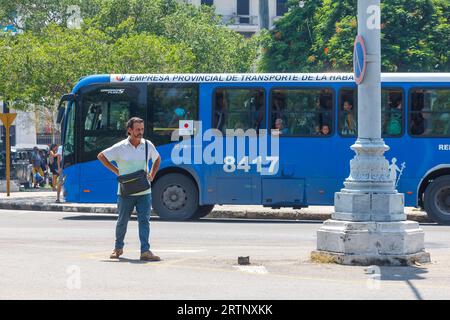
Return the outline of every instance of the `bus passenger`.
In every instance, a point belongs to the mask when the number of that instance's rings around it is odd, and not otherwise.
[[[236,123],[234,127],[234,130],[236,130],[240,129],[245,130],[244,124],[243,123],[239,121],[239,122]]]
[[[425,131],[425,119],[422,114],[423,113],[415,113],[411,115],[410,131],[412,135],[422,135]]]
[[[328,136],[330,133],[330,128],[328,124],[323,124],[319,133],[319,135]]]
[[[188,114],[183,107],[179,106],[175,108],[174,113],[174,114],[168,125],[168,128],[178,128],[179,122],[181,120],[185,120],[188,118]]]
[[[321,125],[316,125],[315,128],[314,134],[319,135],[321,134]]]
[[[394,104],[390,106],[389,117],[389,118],[386,125],[386,134],[391,135],[397,135],[401,134],[402,128],[402,101],[401,99],[397,99]]]
[[[254,125],[254,129],[257,131],[261,129],[262,125],[264,122],[264,104],[262,101],[262,97],[258,96],[255,99],[255,109],[254,114],[255,120]]]
[[[345,101],[343,105],[343,110],[341,120],[341,134],[344,135],[355,135],[356,133],[356,124],[353,107],[352,103],[349,101]]]
[[[283,120],[279,118],[278,117],[275,121],[275,124],[273,129],[272,130],[272,135],[276,135],[276,136],[289,134],[289,129],[284,127],[283,122]]]
[[[412,97],[412,108],[410,127],[410,133],[413,135],[421,135],[425,133],[426,123],[425,117],[424,117],[422,112],[416,112],[418,111],[422,111],[424,107],[424,103],[423,102],[424,98],[423,94],[419,93],[420,94],[414,94]]]
[[[272,119],[284,119],[285,101],[282,95],[280,94],[278,94],[274,96],[272,110]],[[275,124],[274,122],[273,125]]]
[[[316,128],[315,132],[318,134],[323,124],[330,123],[331,123],[332,119],[331,115],[332,105],[332,97],[328,98],[327,96],[321,96],[321,97],[317,99],[316,104],[317,119],[316,120]]]
[[[214,113],[214,117],[213,128],[215,128],[223,132],[223,128],[225,123],[226,103],[226,100],[223,92],[218,91],[216,94],[216,101]]]

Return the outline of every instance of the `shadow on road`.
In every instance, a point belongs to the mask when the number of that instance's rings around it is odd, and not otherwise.
[[[107,259],[100,260],[100,262],[113,263],[122,263],[139,264],[145,264],[161,262],[162,261],[143,261],[139,259],[120,258],[118,259],[111,259],[105,260]]]
[[[79,216],[75,216],[65,217],[61,218],[61,220],[65,220],[82,221],[113,221],[117,220],[117,216],[109,215],[81,215]],[[131,219],[135,219],[136,221],[136,219],[135,215],[134,218],[132,215]]]
[[[384,281],[398,281],[405,282],[409,287],[413,293],[416,299],[423,300],[423,298],[420,292],[414,285],[412,282],[414,280],[427,280],[424,276],[428,271],[426,268],[411,266],[409,267],[380,267],[381,282]]]

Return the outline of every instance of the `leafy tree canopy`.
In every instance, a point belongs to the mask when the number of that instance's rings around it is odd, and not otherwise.
[[[339,1],[327,0],[304,1],[304,7],[300,7],[297,0],[289,1],[290,11],[277,21],[274,29],[263,36],[263,54],[259,66],[260,71],[275,72],[313,71],[317,72],[336,71],[350,72],[352,68],[353,45],[357,30],[357,0],[343,0]],[[382,2],[382,68],[384,72],[417,72],[450,71],[450,61],[448,53],[450,49],[450,2],[446,0],[391,0]]]
[[[24,0],[0,0],[0,25],[14,25],[19,33],[0,35],[0,73],[2,77],[0,84],[0,95],[4,100],[15,101],[15,107],[25,108],[30,103],[46,105],[52,108],[62,94],[69,92],[80,77],[90,74],[107,73],[160,73],[215,72],[249,72],[256,55],[257,41],[246,38],[222,25],[211,7],[205,6],[198,7],[172,0],[88,0],[44,0],[40,2]],[[72,10],[74,4],[78,5],[81,19],[80,28],[70,28],[70,22],[78,12]]]

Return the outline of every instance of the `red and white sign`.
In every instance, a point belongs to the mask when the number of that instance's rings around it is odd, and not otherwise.
[[[194,121],[192,120],[180,120],[179,123],[179,134],[180,136],[189,135],[193,135],[194,129]]]
[[[363,37],[360,35],[358,35],[355,40],[354,47],[354,54],[353,58],[354,72],[355,80],[356,84],[360,85],[363,82],[366,71],[367,63],[367,55],[365,43]]]

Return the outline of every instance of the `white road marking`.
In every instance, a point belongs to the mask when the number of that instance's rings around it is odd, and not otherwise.
[[[267,274],[269,273],[267,269],[263,266],[234,266],[232,267],[238,270],[238,271],[255,274]]]

